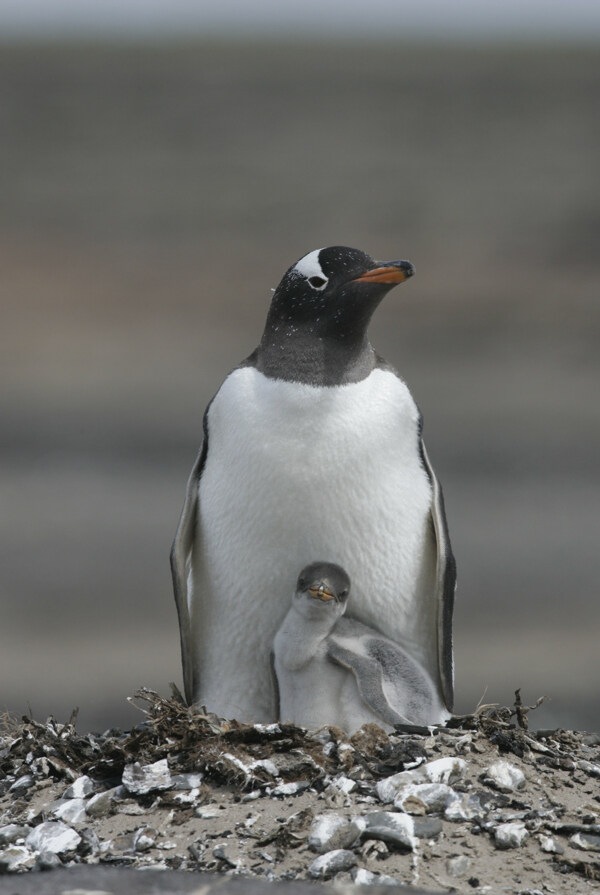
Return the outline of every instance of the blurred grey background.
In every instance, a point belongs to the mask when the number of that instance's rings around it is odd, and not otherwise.
[[[511,1],[487,18],[470,2],[457,6],[375,2],[367,19],[352,2],[342,23],[329,0],[257,18],[251,4],[151,4],[82,4],[23,0],[0,9],[0,283],[2,305],[0,710],[63,718],[78,704],[81,730],[131,724],[141,717],[125,700],[141,684],[167,693],[169,680],[181,681],[177,623],[167,558],[199,441],[203,409],[227,372],[256,346],[273,288],[289,265],[312,248],[337,243],[361,247],[381,259],[404,257],[414,261],[418,276],[386,298],[371,326],[373,344],[402,372],[423,412],[428,449],[444,488],[459,577],[455,622],[457,711],[471,711],[478,701],[510,703],[518,686],[526,702],[548,695],[531,724],[600,729],[598,560],[599,452],[600,23],[597,4],[579,2],[545,14],[537,0],[520,12]]]

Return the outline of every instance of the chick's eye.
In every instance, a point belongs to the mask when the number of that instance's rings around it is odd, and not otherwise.
[[[300,590],[304,590],[306,586],[306,583],[304,579],[302,577],[298,582],[298,587]]]
[[[317,276],[313,276],[308,279],[309,284],[315,289],[319,289],[323,288],[326,284],[327,280],[321,277]]]

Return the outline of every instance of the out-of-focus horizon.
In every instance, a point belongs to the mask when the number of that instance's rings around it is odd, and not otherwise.
[[[572,0],[568,5],[550,4],[545,0],[506,0],[501,4],[483,3],[479,0],[461,0],[460,4],[445,0],[373,0],[367,5],[361,0],[346,0],[341,7],[338,0],[289,0],[284,4],[276,0],[264,0],[259,4],[249,0],[171,0],[168,4],[154,0],[54,0],[6,0],[0,7],[0,38],[37,35],[46,38],[72,36],[131,36],[135,38],[154,36],[218,36],[230,39],[234,36],[274,36],[286,39],[310,35],[324,38],[415,37],[448,41],[546,40],[559,41],[594,41],[600,34],[600,8],[595,0]]]
[[[287,266],[312,248],[335,243],[354,245],[380,257],[409,257],[418,275],[387,298],[373,319],[373,344],[403,374],[424,414],[427,448],[443,485],[460,578],[455,618],[457,711],[471,711],[478,700],[509,702],[518,686],[526,702],[548,694],[532,725],[600,728],[596,555],[600,482],[598,242],[600,227],[598,98],[600,94],[599,54],[591,25],[586,46],[492,44],[493,28],[468,46],[389,39],[329,42],[286,37],[229,41],[222,37],[159,40],[160,27],[151,43],[86,39],[95,31],[75,28],[86,40],[37,41],[42,31],[5,29],[0,65],[0,259],[3,272],[1,526],[0,710],[66,717],[79,704],[82,729],[131,724],[139,719],[125,699],[142,684],[167,693],[169,680],[181,681],[178,632],[167,558],[200,437],[203,409],[231,367],[252,351],[260,337],[271,291]]]

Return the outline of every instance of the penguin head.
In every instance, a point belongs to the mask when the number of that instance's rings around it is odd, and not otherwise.
[[[286,271],[272,298],[270,316],[284,322],[292,322],[306,326],[315,333],[339,339],[349,338],[353,335],[363,335],[374,310],[388,291],[414,274],[415,268],[410,262],[402,260],[379,262],[363,251],[343,246],[332,246],[310,251]]]
[[[346,609],[351,585],[349,576],[342,567],[333,563],[323,562],[315,562],[303,568],[298,577],[294,599],[297,606],[304,615],[319,616],[323,614],[333,614],[336,618],[342,615]]]
[[[368,376],[377,361],[367,336],[368,325],[375,309],[388,291],[414,274],[414,266],[407,261],[378,262],[362,251],[342,246],[314,249],[287,270],[273,295],[261,342],[249,361],[268,377],[317,385],[335,385],[358,381]]]

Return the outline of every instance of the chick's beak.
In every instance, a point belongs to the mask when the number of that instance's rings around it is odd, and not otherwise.
[[[324,601],[329,601],[336,598],[335,596],[325,585],[321,584],[319,585],[314,585],[308,588],[308,591],[312,598],[318,599]]]

